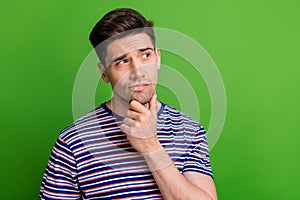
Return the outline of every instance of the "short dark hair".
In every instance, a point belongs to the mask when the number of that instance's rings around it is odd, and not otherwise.
[[[145,17],[135,10],[130,8],[119,8],[109,12],[100,19],[96,24],[92,30],[90,34],[89,39],[95,50],[101,62],[105,65],[106,47],[112,40],[124,37],[131,34],[146,33],[150,38],[154,47],[155,45],[155,37],[153,27],[153,22],[145,19]]]

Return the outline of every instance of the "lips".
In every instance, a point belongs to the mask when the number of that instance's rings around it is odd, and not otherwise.
[[[133,84],[128,87],[130,91],[131,90],[135,92],[138,92],[143,90],[148,86],[150,85],[147,83],[139,83],[137,84]]]

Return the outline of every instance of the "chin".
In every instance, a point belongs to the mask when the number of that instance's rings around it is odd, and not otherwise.
[[[151,99],[153,94],[152,95],[148,94],[147,95],[143,94],[139,94],[141,95],[137,94],[135,95],[134,93],[131,97],[129,102],[132,102],[130,101],[135,100],[142,104],[146,104],[150,102]]]

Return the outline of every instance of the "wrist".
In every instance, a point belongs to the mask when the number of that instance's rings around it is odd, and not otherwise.
[[[155,137],[156,138],[152,138],[144,139],[144,140],[142,144],[143,144],[143,148],[139,151],[140,152],[138,153],[145,154],[158,151],[164,149],[157,138]]]
[[[163,148],[161,149],[147,153],[143,153],[141,154],[144,158],[147,163],[150,170],[151,171],[156,171],[164,168],[167,167],[172,164],[172,161],[167,152]]]

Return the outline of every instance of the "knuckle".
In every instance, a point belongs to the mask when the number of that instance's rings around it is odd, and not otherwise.
[[[142,114],[140,117],[139,115],[139,119],[142,123],[145,119],[145,118]]]
[[[139,122],[135,122],[135,127],[140,127],[141,125],[141,123]]]
[[[125,128],[123,124],[120,126],[121,131],[125,132]]]

